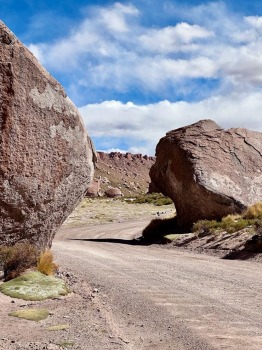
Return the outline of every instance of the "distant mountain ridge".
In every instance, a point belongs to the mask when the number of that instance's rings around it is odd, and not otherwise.
[[[99,151],[97,153],[97,161],[93,185],[90,189],[91,195],[96,195],[97,191],[102,196],[106,190],[110,188],[118,188],[124,196],[136,196],[143,193],[147,193],[150,181],[149,170],[154,163],[156,158],[148,155],[116,152],[112,152],[108,153]]]

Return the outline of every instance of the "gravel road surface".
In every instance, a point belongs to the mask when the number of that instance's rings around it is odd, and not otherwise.
[[[109,340],[108,345],[104,345],[104,349],[163,350],[169,349],[176,350],[228,349],[233,350],[262,350],[262,273],[261,264],[255,262],[223,260],[215,257],[156,246],[143,246],[134,244],[133,238],[138,237],[148,222],[140,221],[91,226],[71,227],[62,227],[56,237],[53,246],[58,263],[65,269],[69,269],[82,279],[87,281],[97,293],[96,300],[100,312],[110,330]],[[94,349],[86,343],[84,350]]]

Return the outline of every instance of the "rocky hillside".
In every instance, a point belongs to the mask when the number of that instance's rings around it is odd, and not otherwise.
[[[155,157],[140,154],[136,154],[115,152],[107,153],[101,152],[97,152],[97,161],[93,186],[89,189],[89,193],[95,195],[97,192],[101,195],[110,188],[118,188],[124,196],[135,196],[147,192],[150,181],[149,174],[149,170],[155,161]]]

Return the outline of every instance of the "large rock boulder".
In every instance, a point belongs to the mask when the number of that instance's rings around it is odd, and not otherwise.
[[[214,122],[210,120],[204,120],[192,125],[168,132],[159,142],[156,149],[156,161],[150,171],[151,180],[161,191],[165,195],[169,196],[174,202],[176,207],[179,225],[186,230],[191,228],[192,224],[201,219],[219,219],[228,214],[242,212],[249,205],[262,200],[262,133],[239,128],[224,130]]]
[[[18,241],[28,241],[42,248],[50,247],[55,232],[79,202],[93,178],[93,152],[91,142],[88,137],[77,109],[66,95],[60,84],[40,65],[35,57],[30,53],[4,24],[0,21],[0,244],[13,244]]]

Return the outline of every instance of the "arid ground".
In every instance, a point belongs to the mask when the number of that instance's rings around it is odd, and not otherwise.
[[[0,295],[1,314],[0,349],[63,349],[67,348],[89,350],[93,349],[160,350],[201,350],[205,349],[258,350],[262,349],[262,298],[261,294],[262,282],[261,264],[255,261],[223,260],[213,256],[155,245],[143,246],[134,243],[133,239],[141,235],[143,228],[156,216],[170,216],[174,214],[174,206],[156,207],[151,205],[131,204],[110,200],[85,200],[67,220],[56,236],[53,248],[62,275],[67,281],[72,292],[67,297],[41,302],[27,302]],[[25,308],[30,306],[49,309],[50,314],[47,319],[39,322],[27,321],[8,316],[9,311]],[[65,330],[51,331],[47,328],[57,325],[67,325]]]

